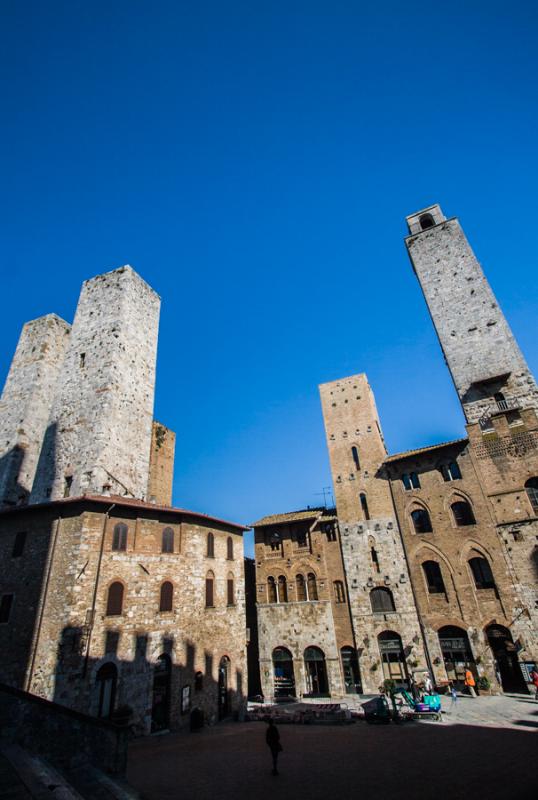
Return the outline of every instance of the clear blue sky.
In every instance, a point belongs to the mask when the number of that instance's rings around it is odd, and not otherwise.
[[[330,479],[317,384],[365,370],[376,393],[388,446],[392,452],[463,435],[463,420],[423,300],[403,247],[404,216],[434,202],[460,219],[532,367],[537,370],[537,72],[538,5],[534,2],[344,2],[337,0],[298,2],[168,2],[164,0],[5,2],[1,22],[3,253],[0,372],[4,379],[23,321],[53,311],[71,321],[82,280],[129,262],[163,297],[155,416],[177,431],[175,504],[249,523],[264,514],[315,504]]]

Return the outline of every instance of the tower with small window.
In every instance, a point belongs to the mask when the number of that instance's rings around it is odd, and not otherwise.
[[[360,665],[365,691],[375,691],[384,678],[396,679],[402,685],[408,684],[410,667],[402,653],[406,650],[413,653],[413,661],[425,665],[419,625],[389,483],[380,472],[387,454],[373,394],[365,374],[359,374],[321,385],[320,393],[341,537],[341,545],[347,580],[351,613],[356,637],[361,650]]]

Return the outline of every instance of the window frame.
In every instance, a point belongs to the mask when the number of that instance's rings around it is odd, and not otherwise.
[[[159,600],[159,613],[173,613],[174,609],[174,587],[173,582],[169,580],[166,580],[161,583],[160,589]],[[167,603],[163,603],[163,599],[170,601]],[[168,594],[164,595],[165,586]],[[163,607],[164,604],[168,607]]]
[[[11,558],[20,558],[23,556],[26,544],[27,536],[27,531],[24,530],[16,532],[11,555]]]
[[[119,522],[114,524],[112,536],[112,543],[111,550],[114,552],[126,552],[127,550],[129,528],[127,524],[123,522]]]
[[[413,525],[414,533],[417,535],[425,535],[433,533],[433,527],[430,514],[427,508],[423,506],[417,506],[411,509],[410,516]],[[422,519],[427,519],[427,523],[426,525],[422,522],[418,523],[415,515],[420,514]]]
[[[425,580],[428,594],[434,595],[441,594],[446,595],[446,586],[444,580],[440,563],[432,559],[429,559],[421,563],[423,573]],[[434,566],[437,570],[437,574],[433,574],[432,573],[430,564]],[[435,569],[432,571],[435,573]]]
[[[7,592],[0,595],[0,625],[9,624],[13,610],[15,596],[13,592]]]
[[[373,614],[383,614],[394,613],[396,612],[396,608],[392,591],[386,587],[376,586],[370,592],[370,599],[371,609]],[[373,599],[382,597],[390,599],[390,603],[376,603],[374,604]],[[379,605],[379,609],[373,606],[375,605]]]
[[[451,501],[450,507],[455,527],[466,527],[477,524],[473,508],[470,502],[464,498],[454,499],[452,503]],[[463,518],[464,515],[458,515],[455,510],[455,506],[461,507],[466,509],[465,513],[467,521],[458,521]]]
[[[109,584],[107,590],[107,594],[105,616],[108,617],[121,617],[123,614],[125,599],[125,584],[120,580],[116,579]],[[117,586],[121,588],[121,594],[120,596],[119,605],[113,605],[111,598],[111,590]],[[119,607],[120,611],[112,610]]]
[[[167,526],[162,530],[161,537],[161,554],[173,554],[175,545],[175,533],[172,527]]]

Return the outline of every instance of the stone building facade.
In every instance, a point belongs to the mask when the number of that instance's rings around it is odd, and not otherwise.
[[[256,592],[261,682],[262,693],[267,697],[297,696],[308,697],[339,695],[360,690],[360,680],[341,550],[339,527],[335,515],[325,509],[309,509],[301,511],[266,517],[255,523]]]
[[[13,597],[8,624],[0,624],[0,645],[2,649],[1,681],[43,697],[97,716],[108,716],[113,708],[126,704],[133,708],[133,723],[139,733],[188,726],[192,708],[199,708],[210,722],[241,709],[246,686],[245,622],[242,527],[183,510],[123,498],[88,495],[0,512],[2,579],[2,594]]]
[[[72,329],[56,316],[45,317],[24,327],[2,398],[2,444],[9,474],[2,473],[0,513],[0,646],[5,656],[0,664],[0,681],[81,711],[108,718],[120,706],[131,706],[134,729],[141,733],[190,725],[192,711],[209,722],[242,711],[247,682],[242,526],[171,506],[175,434],[153,418],[156,354],[160,300],[153,290],[128,266],[84,282]],[[19,448],[25,457],[13,462],[12,449]]]

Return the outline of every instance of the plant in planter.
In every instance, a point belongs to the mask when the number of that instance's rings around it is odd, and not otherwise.
[[[491,688],[491,683],[488,677],[484,675],[478,678],[477,685],[479,690],[485,691],[489,691]]]
[[[371,665],[370,669],[373,673],[374,672],[378,669],[378,662],[375,662]]]
[[[396,689],[396,682],[392,679],[385,679],[383,683],[383,688],[386,694],[388,695],[392,695],[392,694]]]

